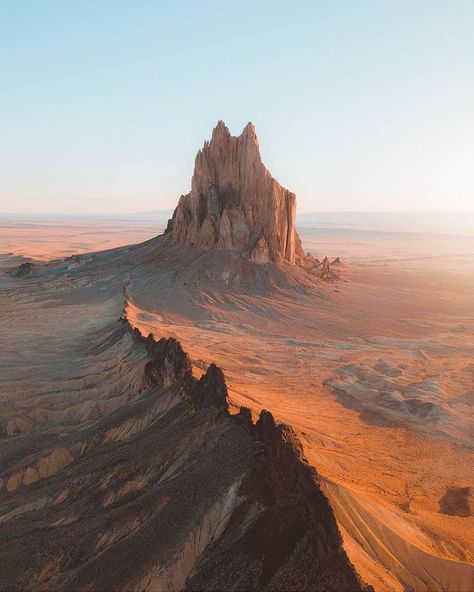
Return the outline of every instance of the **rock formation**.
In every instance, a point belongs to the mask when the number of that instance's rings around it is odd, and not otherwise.
[[[228,411],[227,393],[228,394],[227,388],[222,370],[214,364],[212,362],[206,371],[199,380],[196,380],[190,372],[187,376],[187,391],[195,408],[198,409],[213,408]]]
[[[145,366],[146,385],[152,387],[156,386],[165,387],[182,380],[184,385],[183,392],[191,401],[195,409],[214,408],[228,411],[227,397],[227,388],[222,370],[212,362],[199,380],[192,376],[192,365],[188,355],[183,350],[180,343],[174,338],[162,338],[156,342],[151,334],[144,340],[138,329],[132,330],[132,336],[136,341],[143,342],[150,359]],[[121,320],[126,322],[124,316]]]
[[[333,270],[331,266],[338,266],[342,265],[339,258],[330,263],[327,256],[321,261],[308,252],[304,260],[304,266],[307,271],[321,279],[326,280],[335,280],[339,277]]]
[[[145,373],[147,377],[152,385],[167,386],[174,383],[185,375],[191,368],[191,364],[188,357],[183,351],[179,342],[173,338],[163,338],[156,342],[150,334],[146,341],[146,348],[151,358],[147,363],[145,367]]]
[[[255,263],[282,262],[299,265],[304,258],[301,242],[295,229],[296,198],[294,194],[281,186],[271,175],[262,162],[254,126],[249,122],[239,137],[232,136],[224,123],[219,121],[212,134],[211,140],[206,142],[197,155],[190,193],[181,197],[166,230],[175,240],[204,249],[216,247],[240,252]]]
[[[346,556],[331,507],[321,491],[315,471],[305,461],[299,441],[290,426],[276,424],[270,412],[262,411],[255,425],[247,408],[234,415],[228,412],[227,389],[222,371],[212,363],[199,380],[192,375],[191,360],[176,339],[144,337],[122,317],[120,324],[110,320],[99,330],[88,334],[88,363],[93,365],[93,351],[99,358],[97,375],[102,380],[105,366],[110,367],[125,395],[118,408],[74,418],[72,430],[54,420],[29,428],[12,438],[0,435],[0,590],[146,590],[158,592],[181,590],[246,590],[250,591],[303,590],[368,592]],[[62,427],[62,435],[55,434],[50,426]]]
[[[326,256],[321,263],[319,268],[321,268],[319,272],[320,277],[322,277],[326,279],[329,279],[331,273],[329,260]]]
[[[30,275],[34,268],[34,264],[30,262],[25,262],[21,264],[10,274],[14,277],[26,277]]]

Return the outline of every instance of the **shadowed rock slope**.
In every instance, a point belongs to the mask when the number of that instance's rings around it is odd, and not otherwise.
[[[132,363],[135,371],[130,385],[124,373],[115,388],[128,388],[126,401],[109,413],[91,413],[82,419],[65,417],[63,423],[51,421],[36,425],[23,425],[11,433],[2,433],[0,543],[0,586],[1,590],[134,590],[360,590],[364,588],[342,549],[341,539],[330,506],[318,486],[316,473],[306,463],[292,428],[275,424],[271,413],[263,411],[255,425],[245,407],[234,417],[228,413],[227,390],[222,371],[212,363],[199,380],[192,375],[190,359],[175,339],[144,339],[123,320],[107,325],[90,341],[89,360],[109,352],[107,367],[120,354],[122,369]]]

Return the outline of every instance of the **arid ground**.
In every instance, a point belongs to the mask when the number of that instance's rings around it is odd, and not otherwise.
[[[130,269],[122,285],[110,270],[105,257],[92,275],[81,275],[75,261],[61,278],[45,279],[38,294],[26,289],[19,299],[20,280],[2,279],[1,357],[2,375],[8,374],[8,400],[29,398],[21,381],[22,369],[41,348],[41,342],[50,337],[48,348],[37,357],[39,373],[24,373],[46,399],[49,392],[46,367],[79,326],[94,325],[94,319],[117,316],[125,299],[127,317],[143,334],[178,338],[192,359],[197,372],[213,361],[225,371],[231,404],[249,406],[256,415],[263,408],[270,409],[278,421],[290,424],[301,438],[308,461],[316,467],[343,534],[346,551],[363,579],[378,590],[473,590],[474,579],[474,239],[467,232],[461,235],[367,228],[326,230],[306,226],[299,229],[305,250],[317,256],[341,257],[337,281],[320,281],[308,288],[284,284],[267,293],[252,283],[233,291],[227,274],[191,273],[188,259],[199,255],[183,255],[181,268],[171,270],[165,254],[155,265],[151,253],[145,271]],[[151,222],[137,221],[127,226],[111,222],[23,221],[5,222],[0,233],[0,267],[5,271],[29,259],[42,260],[141,242],[162,231]],[[82,417],[85,412],[79,405],[82,387],[93,388],[85,370],[85,361],[76,365],[70,353],[61,370],[51,365],[51,381],[55,381],[67,362],[74,366],[75,388],[69,391],[68,406]],[[103,395],[92,413],[88,394],[88,414],[107,412],[112,400]],[[28,421],[45,421],[40,412]],[[105,359],[103,373],[111,373]],[[115,278],[104,284],[108,272]]]

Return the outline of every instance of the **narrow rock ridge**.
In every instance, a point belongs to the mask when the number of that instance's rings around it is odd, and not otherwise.
[[[185,399],[189,400],[198,414],[202,410],[218,410],[223,421],[229,421],[242,427],[259,451],[252,469],[241,478],[237,497],[240,501],[231,514],[227,525],[217,539],[211,541],[200,554],[186,580],[184,589],[189,591],[235,589],[258,590],[337,590],[373,592],[372,588],[363,584],[343,550],[341,537],[330,505],[317,483],[317,471],[306,462],[300,442],[291,426],[276,423],[270,411],[262,410],[256,423],[253,423],[250,409],[242,406],[236,416],[229,413],[225,380],[221,369],[212,363],[199,380],[192,376],[190,359],[176,339],[164,338],[154,341],[153,336],[143,337],[137,329],[132,329],[134,338],[144,343],[151,359],[145,366],[145,375],[152,385],[164,385],[169,377],[174,377]]]
[[[215,247],[239,252],[255,263],[284,262],[292,264],[303,264],[304,255],[299,237],[295,229],[296,201],[295,194],[282,187],[271,175],[262,162],[254,126],[249,122],[239,137],[232,136],[224,123],[220,120],[213,131],[211,141],[206,141],[196,157],[190,193],[181,197],[166,230],[175,240],[204,249]]]
[[[242,408],[236,416],[229,413],[223,372],[212,363],[199,380],[191,375],[191,361],[176,339],[145,337],[133,330],[123,314],[120,324],[109,320],[100,330],[86,334],[89,345],[88,361],[94,381],[102,380],[106,366],[126,389],[119,405],[79,417],[74,416],[73,429],[65,430],[63,424],[48,420],[29,433],[2,437],[4,463],[0,475],[7,483],[0,492],[2,510],[0,518],[0,590],[122,591],[147,590],[153,592],[242,590],[268,592],[280,590],[357,592],[365,589],[344,551],[332,509],[320,489],[314,470],[303,459],[301,447],[291,427],[276,424],[270,412],[262,411],[255,425],[249,409]],[[60,395],[78,399],[75,381]]]
[[[222,370],[214,364],[210,364],[206,371],[198,381],[192,374],[192,365],[188,354],[183,350],[179,341],[173,338],[162,338],[156,341],[151,333],[145,339],[138,329],[134,328],[131,333],[134,339],[143,343],[150,358],[146,364],[144,371],[146,381],[150,387],[158,386],[165,387],[181,382],[183,383],[183,391],[190,400],[196,410],[214,407],[221,410],[228,411],[227,388]]]

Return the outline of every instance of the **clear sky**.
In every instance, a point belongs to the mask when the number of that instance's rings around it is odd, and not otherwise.
[[[143,211],[173,208],[180,194],[189,191],[195,153],[219,118],[237,135],[249,120],[255,123],[265,164],[281,183],[297,193],[299,211],[342,210],[373,211],[474,211],[474,3],[470,0],[347,0],[239,1],[0,0],[0,212],[74,213]]]

